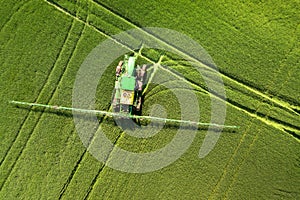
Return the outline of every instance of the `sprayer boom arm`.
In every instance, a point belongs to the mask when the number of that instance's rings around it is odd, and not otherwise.
[[[157,117],[149,116],[145,116],[131,115],[127,114],[104,111],[97,110],[85,109],[67,107],[51,105],[48,105],[36,103],[32,103],[17,101],[10,101],[9,103],[17,105],[20,105],[34,107],[32,106],[38,107],[42,107],[51,109],[55,110],[59,110],[74,111],[80,113],[89,113],[103,116],[114,117],[120,117],[136,119],[146,119],[160,122],[181,123],[193,125],[202,126],[210,126],[222,128],[239,128],[238,126],[228,125],[223,125],[211,123],[207,123],[190,121],[186,120],[170,119]]]

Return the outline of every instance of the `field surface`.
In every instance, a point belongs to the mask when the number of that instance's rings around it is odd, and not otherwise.
[[[0,199],[300,199],[300,23],[300,0],[243,1],[225,0],[203,1],[182,0],[170,1],[80,0],[0,0],[0,146]],[[158,27],[171,29],[184,34],[200,44],[209,54],[218,68],[225,87],[227,112],[225,124],[241,126],[236,131],[224,130],[214,148],[205,158],[199,158],[199,150],[207,133],[205,128],[199,129],[191,145],[180,158],[168,166],[156,171],[147,173],[129,173],[116,170],[99,161],[89,153],[78,136],[71,113],[37,109],[17,108],[7,102],[14,100],[72,107],[72,93],[76,75],[81,65],[87,56],[97,45],[106,40],[114,40],[116,44],[134,51],[130,45],[114,39],[114,35],[133,28],[138,29],[142,27]],[[183,80],[194,89],[201,112],[201,121],[206,122],[210,121],[211,99],[221,102],[226,100],[208,89],[204,80],[190,64],[174,54],[153,49],[145,48],[140,51],[141,55],[139,62],[157,63],[162,55],[161,63],[163,67],[154,70],[150,67],[149,74],[160,80],[166,78],[176,86]],[[166,126],[155,136],[144,139],[131,137],[116,126],[111,120],[101,117],[98,121],[109,139],[118,147],[135,152],[149,152],[163,147],[172,140],[176,132],[176,127]],[[164,107],[169,118],[178,118],[180,111],[178,103],[171,91],[161,86],[150,84],[145,93],[143,114],[148,116],[153,105],[158,104]],[[105,72],[97,86],[96,99],[96,109],[109,111],[114,81],[114,72],[117,59]],[[147,30],[141,30],[143,34],[156,38],[158,42],[168,45],[168,43]],[[194,61],[209,72],[212,67],[199,60]],[[176,48],[179,52],[188,55],[185,49]]]

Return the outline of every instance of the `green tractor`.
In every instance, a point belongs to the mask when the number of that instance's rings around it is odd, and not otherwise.
[[[137,56],[131,56],[125,55],[124,60],[120,61],[116,68],[116,77],[112,103],[113,108],[113,112],[129,113],[130,115],[136,114],[141,112],[142,100],[143,87],[145,79],[146,69],[147,66],[145,65],[142,66],[136,65]]]

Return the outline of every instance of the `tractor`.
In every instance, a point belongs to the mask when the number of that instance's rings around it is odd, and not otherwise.
[[[116,68],[116,73],[115,86],[113,94],[112,107],[113,105],[113,112],[127,113],[131,115],[141,113],[143,88],[144,83],[145,79],[147,65],[142,65],[142,67],[136,64],[137,56],[131,56],[125,55],[123,60],[119,62]]]

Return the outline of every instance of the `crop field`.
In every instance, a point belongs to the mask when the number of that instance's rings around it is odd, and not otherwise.
[[[0,199],[273,199],[300,199],[300,0],[237,1],[231,0],[195,1],[191,0],[164,1],[85,0],[0,0],[0,146]],[[104,162],[100,162],[89,152],[93,150],[93,142],[97,141],[98,134],[89,139],[87,148],[79,135],[74,123],[72,112],[62,112],[43,108],[17,107],[8,102],[13,100],[72,107],[72,96],[77,74],[82,64],[93,49],[106,40],[113,41],[117,46],[140,54],[137,62],[151,64],[160,63],[162,67],[149,67],[147,75],[148,85],[145,90],[142,114],[180,119],[180,103],[169,88],[163,85],[155,84],[153,80],[164,81],[183,94],[190,89],[180,87],[183,83],[192,88],[199,105],[201,122],[209,122],[212,116],[212,101],[226,104],[226,115],[225,124],[239,126],[238,130],[225,127],[213,149],[203,158],[199,157],[199,151],[208,134],[218,134],[216,130],[208,133],[207,127],[199,127],[189,148],[173,163],[155,171],[144,173],[131,173],[111,168],[109,163],[117,152],[116,148],[111,148]],[[117,147],[131,152],[146,153],[162,148],[176,137],[178,126],[166,125],[154,136],[147,138],[133,137],[116,125],[111,118],[98,117],[99,125],[110,141]],[[214,68],[203,60],[195,59],[190,51],[176,46],[143,27],[158,27],[176,31],[185,35],[198,43],[208,52],[218,69],[226,94],[226,99],[208,87],[206,79],[216,84],[212,72]],[[154,39],[159,43],[172,48],[194,61],[195,65],[172,52],[149,48],[134,49],[130,44],[118,39],[114,35],[136,28],[142,33]],[[106,69],[97,86],[95,104],[97,110],[110,111],[115,75],[115,67],[122,57],[118,58]],[[152,112],[157,105],[163,107],[165,113]],[[195,109],[191,106],[186,106],[193,116]],[[206,72],[201,76],[198,72],[199,68]],[[143,171],[143,167],[137,165],[135,169]]]

